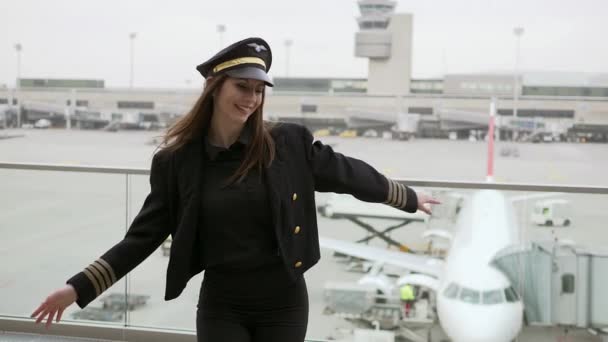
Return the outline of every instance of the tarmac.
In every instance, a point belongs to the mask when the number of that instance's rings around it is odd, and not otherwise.
[[[123,237],[128,224],[137,213],[149,189],[147,176],[130,176],[118,175],[6,170],[0,169],[0,276],[0,314],[15,316],[28,316],[50,291],[63,285],[68,278],[81,270]],[[397,141],[369,138],[350,138],[326,137],[321,140],[332,145],[336,151],[366,161],[388,176],[395,178],[484,182],[487,151],[485,142],[434,140]],[[10,134],[24,134],[21,138],[0,140],[0,162],[65,164],[87,166],[111,166],[131,168],[148,168],[155,146],[151,143],[161,132],[116,132],[45,130],[13,130]],[[497,150],[509,143],[519,149],[519,157],[502,157],[496,152],[495,181],[515,183],[608,186],[608,144],[541,144],[497,142]],[[167,260],[158,249],[125,279],[115,285],[104,294],[128,292],[151,296],[145,306],[129,312],[126,318],[130,325],[194,330],[196,305],[203,274],[195,276],[179,299],[167,302],[163,300]],[[572,223],[569,227],[539,227],[529,221],[533,202],[525,202],[517,206],[522,234],[525,239],[571,238],[578,243],[596,248],[608,248],[608,236],[605,231],[608,214],[608,196],[577,194],[562,195],[574,204]],[[333,260],[332,251],[322,250],[322,261],[306,273],[310,302],[308,339],[337,338],[353,327],[341,318],[323,315],[323,284],[327,281],[356,281],[362,274],[345,271],[344,265]],[[331,220],[318,215],[320,235],[353,241],[367,236],[364,230],[345,220]],[[392,233],[391,237],[415,249],[423,249],[427,246],[420,236],[428,226],[424,223],[413,223]],[[520,341],[541,341],[534,337],[536,329],[524,332]],[[379,220],[366,220],[377,227],[389,226],[390,222]],[[63,314],[66,320],[79,309],[73,305]],[[386,248],[386,243],[374,239],[370,244]],[[318,193],[318,204],[322,204],[327,195]],[[587,341],[586,336],[568,341]],[[99,299],[90,306],[101,307]],[[416,189],[430,192],[437,189]],[[549,336],[546,331],[538,335]]]

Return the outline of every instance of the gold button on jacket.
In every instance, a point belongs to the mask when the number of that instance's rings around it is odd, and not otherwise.
[[[297,200],[297,193],[294,193],[292,197],[292,200],[295,201]]]
[[[301,229],[300,226],[296,226],[294,230],[294,234],[298,234],[299,233]]]
[[[298,268],[302,266],[302,262],[300,261],[299,261],[295,263],[295,267]]]

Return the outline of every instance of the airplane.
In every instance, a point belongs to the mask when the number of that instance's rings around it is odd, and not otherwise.
[[[427,238],[443,240],[448,243],[450,247],[445,259],[381,249],[356,243],[321,237],[320,242],[321,246],[337,252],[383,264],[398,266],[412,272],[402,276],[393,284],[388,284],[385,278],[371,274],[361,282],[376,285],[378,289],[385,291],[408,284],[424,286],[436,292],[436,307],[440,325],[451,340],[455,342],[505,342],[514,340],[520,332],[523,324],[524,306],[521,299],[504,273],[491,265],[497,253],[508,247],[521,242],[520,231],[514,211],[513,203],[520,200],[530,199],[530,196],[518,196],[509,198],[499,191],[493,190],[479,190],[464,199],[458,215],[453,233],[445,230],[427,231]],[[488,150],[487,181],[493,181],[494,120],[495,112],[495,103],[491,104],[488,134]]]

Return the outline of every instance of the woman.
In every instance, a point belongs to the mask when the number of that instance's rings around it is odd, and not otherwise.
[[[151,191],[123,240],[82,271],[67,281],[66,286],[53,292],[32,314],[38,324],[46,318],[48,327],[55,317],[58,323],[65,308],[75,302],[82,308],[143,261],[171,234],[172,239],[165,296],[166,301],[178,297],[191,277],[205,270],[197,312],[197,334],[199,341],[304,341],[308,315],[308,299],[303,273],[317,262],[320,258],[314,191],[349,193],[364,201],[385,203],[409,212],[419,209],[430,214],[429,205],[438,201],[386,178],[363,161],[343,156],[319,142],[314,142],[308,129],[292,124],[267,125],[263,120],[265,86],[273,86],[267,74],[273,59],[269,45],[261,38],[249,38],[230,45],[197,68],[206,80],[205,89],[192,110],[167,131],[162,150],[153,157],[150,176]]]

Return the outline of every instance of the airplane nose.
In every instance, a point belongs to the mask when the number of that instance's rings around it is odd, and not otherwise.
[[[472,304],[454,301],[449,301],[449,304],[438,302],[437,306],[440,322],[442,327],[448,336],[455,342],[506,342],[511,341],[518,335],[522,325],[523,311],[523,306],[519,303],[505,303],[493,305]]]

